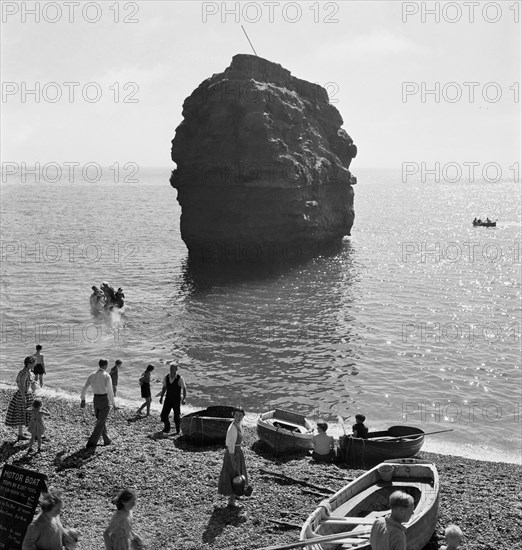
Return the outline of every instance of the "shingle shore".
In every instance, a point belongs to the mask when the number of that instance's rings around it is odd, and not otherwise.
[[[217,483],[223,455],[223,445],[197,447],[179,437],[162,438],[159,433],[162,427],[157,413],[136,420],[134,410],[122,409],[111,412],[108,423],[112,444],[89,453],[84,447],[94,422],[91,405],[82,411],[77,403],[58,398],[45,398],[45,406],[52,414],[46,421],[46,437],[41,454],[26,455],[27,442],[16,443],[16,431],[3,425],[12,390],[0,389],[2,416],[0,457],[2,465],[6,462],[45,473],[51,486],[61,489],[64,501],[62,521],[82,531],[78,550],[103,549],[102,534],[114,510],[111,500],[124,487],[136,489],[138,500],[134,515],[135,526],[147,543],[149,549],[186,550],[229,549],[247,550],[298,540],[299,529],[282,528],[268,520],[275,519],[300,525],[323,497],[303,492],[306,488],[260,473],[261,467],[337,490],[362,472],[335,465],[317,465],[304,455],[274,458],[258,440],[254,427],[245,428],[245,456],[254,491],[252,497],[242,500],[240,510],[226,509],[226,499],[217,495]],[[513,550],[522,548],[522,467],[515,464],[488,462],[421,452],[420,457],[434,461],[439,471],[441,487],[439,519],[436,532],[425,550],[436,550],[442,543],[444,527],[451,522],[460,525],[465,535],[462,550]]]

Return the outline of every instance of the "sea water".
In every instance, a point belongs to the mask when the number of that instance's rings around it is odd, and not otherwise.
[[[35,343],[42,344],[46,362],[45,389],[77,398],[88,374],[96,368],[99,357],[123,360],[118,387],[118,399],[139,402],[138,378],[149,363],[154,363],[153,394],[159,392],[171,359],[179,362],[188,387],[188,411],[214,404],[242,405],[253,422],[259,413],[276,407],[296,410],[315,420],[327,420],[336,435],[349,431],[356,412],[364,412],[370,429],[402,424],[419,426],[426,431],[454,430],[426,437],[425,449],[491,460],[520,462],[520,189],[513,180],[448,183],[407,179],[392,171],[355,170],[359,181],[355,188],[355,225],[339,250],[325,250],[321,256],[306,261],[290,248],[284,264],[261,266],[253,260],[248,266],[193,266],[179,232],[180,209],[166,169],[141,169],[136,181],[115,181],[112,173],[94,182],[39,181],[9,177],[1,184],[2,274],[2,322],[1,381],[12,384],[25,356],[34,352]],[[127,305],[123,313],[96,315],[89,308],[90,287],[105,281],[124,289]],[[473,228],[473,217],[498,219],[497,228]]]

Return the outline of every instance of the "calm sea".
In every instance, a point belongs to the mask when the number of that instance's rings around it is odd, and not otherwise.
[[[420,426],[426,431],[454,430],[427,437],[425,449],[493,460],[520,461],[520,188],[514,181],[455,183],[413,180],[402,182],[400,172],[357,170],[354,234],[343,242],[342,249],[303,263],[290,252],[286,265],[196,268],[190,264],[179,231],[180,209],[166,169],[141,169],[132,182],[114,181],[114,171],[105,170],[99,182],[36,181],[30,174],[24,184],[16,175],[1,184],[2,274],[2,322],[1,381],[13,383],[24,357],[33,352],[35,343],[43,344],[48,374],[45,379],[47,386],[76,395],[101,356],[124,361],[117,393],[124,398],[139,400],[138,377],[150,361],[156,365],[156,389],[170,359],[180,359],[189,390],[190,406],[201,408],[211,404],[241,404],[254,415],[275,406],[301,411],[313,419],[325,419],[340,434],[339,414],[350,426],[357,411],[365,412],[369,427],[384,427],[404,423]],[[128,305],[123,315],[95,317],[89,309],[90,286],[106,281],[124,288]],[[471,219],[486,215],[499,221],[496,229],[472,228]]]

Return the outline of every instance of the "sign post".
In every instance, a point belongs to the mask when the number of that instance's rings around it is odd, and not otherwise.
[[[41,491],[46,490],[46,481],[47,477],[43,474],[11,465],[4,464],[0,478],[0,550],[20,550],[28,526],[32,521]]]

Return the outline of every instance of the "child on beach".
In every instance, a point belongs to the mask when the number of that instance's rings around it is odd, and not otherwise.
[[[42,408],[42,401],[36,398],[33,402],[33,407],[27,411],[31,413],[31,417],[28,426],[28,430],[31,434],[31,438],[29,444],[28,453],[32,452],[32,446],[36,438],[38,445],[38,452],[41,451],[42,436],[45,431],[45,427],[43,421],[43,416],[50,416],[50,413],[46,410]]]
[[[316,461],[325,462],[330,462],[334,460],[335,456],[335,445],[334,438],[326,433],[328,429],[328,424],[324,422],[319,422],[317,425],[317,435],[313,436],[312,444],[313,448],[312,456]]]
[[[461,542],[463,534],[460,528],[456,525],[450,524],[445,530],[445,537],[446,545],[442,546],[440,550],[456,550],[459,546]]]
[[[135,507],[137,498],[135,492],[125,489],[120,494],[114,502],[116,505],[117,509],[103,535],[106,550],[139,550],[145,547],[141,537],[133,532],[133,516],[132,509]]]
[[[387,516],[379,518],[375,521],[372,527],[370,537],[370,543],[372,550],[407,550],[406,528],[402,524],[408,522],[413,514],[414,506],[414,501],[413,497],[401,491],[394,491],[389,498],[389,505],[392,511]]]
[[[151,381],[151,374],[155,367],[151,364],[149,364],[139,380],[141,388],[141,395],[146,401],[141,406],[138,410],[136,414],[140,415],[142,410],[146,407],[147,411],[146,416],[150,416],[151,396],[151,391],[150,387]]]
[[[43,376],[46,372],[44,362],[44,357],[42,353],[41,355],[42,346],[38,344],[36,347],[36,352],[33,356],[35,360],[33,371],[37,380],[40,384],[40,387],[43,387]]]
[[[366,419],[365,415],[361,414],[357,414],[355,417],[357,423],[352,426],[353,433],[353,437],[357,438],[368,439],[368,428],[364,424]]]

